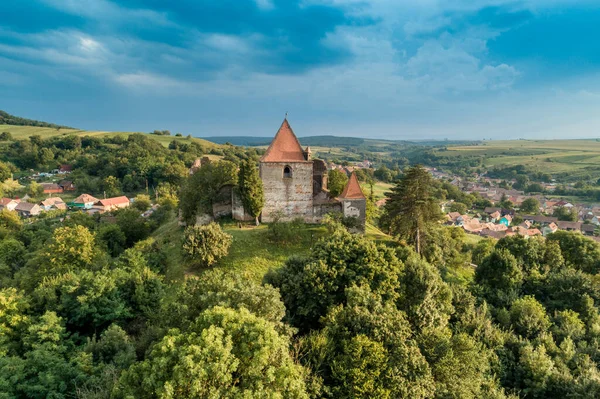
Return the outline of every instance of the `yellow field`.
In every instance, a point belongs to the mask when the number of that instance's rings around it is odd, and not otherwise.
[[[484,166],[497,166],[526,165],[537,171],[548,173],[573,173],[598,172],[600,168],[600,140],[515,140],[511,141],[487,141],[473,146],[449,146],[445,149],[437,151],[438,155],[445,156],[482,157]]]

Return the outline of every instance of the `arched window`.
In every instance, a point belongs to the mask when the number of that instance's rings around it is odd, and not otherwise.
[[[292,178],[292,171],[291,167],[286,165],[284,168],[283,173],[283,177],[286,178]]]

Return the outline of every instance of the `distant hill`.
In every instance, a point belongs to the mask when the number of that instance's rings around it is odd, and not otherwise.
[[[7,112],[0,110],[0,124],[20,126],[27,126],[44,127],[57,129],[61,128],[68,129],[73,129],[71,127],[46,122],[29,119],[15,116],[7,113]]]
[[[366,140],[362,138],[343,137],[335,136],[310,136],[306,137],[298,137],[303,146],[342,146],[346,145],[355,146],[362,145]],[[273,138],[274,137],[260,137],[238,136],[215,136],[211,137],[204,137],[203,139],[216,143],[221,144],[229,143],[234,145],[243,146],[262,146],[269,145]]]

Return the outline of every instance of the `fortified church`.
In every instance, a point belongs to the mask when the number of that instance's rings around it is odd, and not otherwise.
[[[320,222],[325,215],[332,212],[339,212],[346,216],[357,217],[364,226],[366,206],[366,200],[355,174],[351,175],[349,180],[341,195],[336,198],[331,197],[327,188],[328,171],[324,160],[312,159],[310,146],[303,150],[286,117],[273,140],[260,161],[260,175],[263,182],[265,202],[261,217],[263,222],[269,222],[278,216],[285,220],[289,220],[300,217],[307,222]]]
[[[356,217],[364,228],[366,216],[366,200],[355,174],[351,175],[347,184],[342,193],[336,198],[332,197],[327,188],[328,173],[326,164],[323,160],[312,159],[310,147],[303,149],[286,118],[283,122],[270,145],[260,160],[259,171],[263,183],[265,203],[261,215],[261,221],[267,223],[276,219],[287,221],[300,218],[309,223],[319,223],[323,217],[329,213],[338,212],[347,217]],[[232,185],[221,188],[220,201],[213,206],[213,215],[218,216],[230,215],[236,220],[253,220],[244,211],[240,198]]]

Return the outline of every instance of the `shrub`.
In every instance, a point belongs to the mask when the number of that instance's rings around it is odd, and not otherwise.
[[[218,224],[213,222],[207,225],[199,226],[190,226],[186,228],[183,249],[187,257],[199,262],[202,266],[211,266],[216,263],[219,259],[227,255],[232,241],[232,236],[224,232]]]
[[[304,224],[303,219],[297,218],[289,222],[280,221],[280,216],[276,216],[274,220],[269,224],[267,234],[268,239],[273,242],[285,244],[295,243],[299,240],[301,236],[299,232]]]

